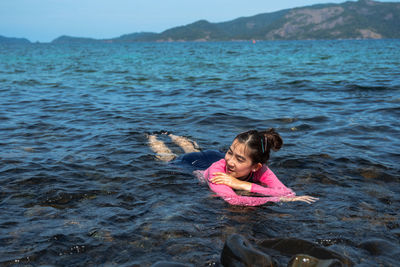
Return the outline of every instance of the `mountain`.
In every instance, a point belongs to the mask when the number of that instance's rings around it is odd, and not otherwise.
[[[89,43],[98,42],[99,40],[91,38],[74,37],[66,36],[61,36],[52,41],[53,44],[64,44],[69,43],[67,44],[76,43]]]
[[[30,41],[24,38],[12,38],[8,37],[0,36],[0,44],[29,44],[30,42]]]
[[[108,40],[108,41],[113,42],[126,42],[135,41],[133,42],[152,40],[156,40],[158,35],[157,33],[147,32],[141,32],[139,33],[127,34],[117,38]]]
[[[369,0],[348,1],[340,4],[322,4],[283,10],[275,12],[240,18],[230,21],[218,23],[211,23],[205,20],[201,20],[187,25],[172,28],[160,33],[137,33],[129,34],[116,38],[104,40],[89,39],[85,38],[61,37],[52,42],[60,43],[60,38],[67,43],[78,42],[159,42],[182,41],[212,41],[255,40],[297,40],[320,39],[367,39],[400,38],[400,3],[388,2],[380,2]]]

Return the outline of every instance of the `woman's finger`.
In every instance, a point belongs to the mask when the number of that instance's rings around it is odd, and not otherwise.
[[[300,199],[298,200],[303,201],[310,204],[316,201],[317,200],[319,199],[314,197],[308,196],[302,196],[298,198]]]
[[[210,180],[214,183],[221,183],[225,181],[226,180],[222,177],[215,177]]]
[[[210,180],[213,181],[222,181],[226,179],[223,177],[217,176],[215,177],[214,177]]]

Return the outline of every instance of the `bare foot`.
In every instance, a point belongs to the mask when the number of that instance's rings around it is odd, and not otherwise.
[[[157,159],[167,162],[172,160],[176,158],[178,156],[172,152],[165,144],[165,143],[157,139],[156,135],[148,135],[148,139],[150,147],[157,155],[156,156]]]
[[[177,136],[172,134],[169,134],[169,136],[173,142],[179,146],[183,149],[185,153],[197,152],[201,151],[197,148],[199,147],[195,141],[193,141],[181,136]]]

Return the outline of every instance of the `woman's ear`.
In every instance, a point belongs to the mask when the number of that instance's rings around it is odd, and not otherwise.
[[[252,171],[255,172],[259,170],[262,166],[262,164],[260,163],[256,163],[258,164],[254,164],[253,169]]]

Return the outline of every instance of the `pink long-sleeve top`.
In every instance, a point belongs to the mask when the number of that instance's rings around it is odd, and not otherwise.
[[[281,197],[294,197],[295,193],[284,185],[266,165],[259,169],[253,176],[251,189],[250,193],[256,193],[264,196],[259,197],[255,196],[243,196],[236,194],[232,188],[223,184],[215,184],[211,182],[214,173],[221,172],[226,173],[226,162],[224,158],[211,165],[208,169],[204,171],[204,177],[212,191],[222,198],[231,205],[252,206],[256,206],[264,204],[268,202],[279,202]]]

